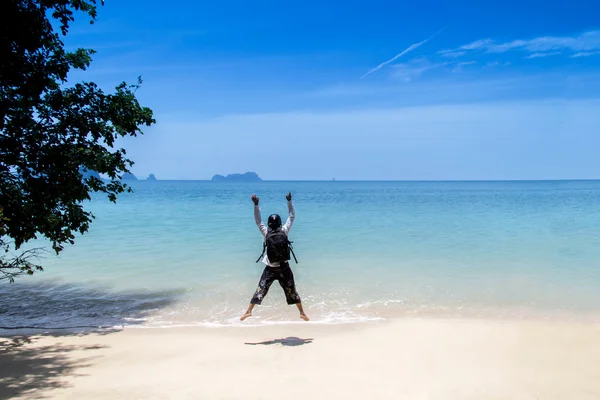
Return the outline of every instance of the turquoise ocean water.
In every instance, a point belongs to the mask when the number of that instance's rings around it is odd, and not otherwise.
[[[600,181],[486,182],[277,182],[241,183],[190,181],[131,182],[135,192],[121,196],[116,205],[99,196],[87,205],[97,216],[89,231],[58,257],[50,254],[45,258],[45,272],[19,279],[15,285],[0,284],[0,326],[65,326],[142,324],[151,327],[244,325],[297,322],[297,310],[285,304],[283,292],[276,282],[253,318],[243,323],[237,320],[247,306],[264,266],[255,262],[262,249],[262,238],[253,220],[252,192],[260,195],[263,218],[275,212],[287,217],[285,194],[292,190],[297,217],[290,234],[300,264],[292,264],[300,295],[313,322],[332,323],[377,320],[403,316],[578,317],[600,319],[600,203]]]

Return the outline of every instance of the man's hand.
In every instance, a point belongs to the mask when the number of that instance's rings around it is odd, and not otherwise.
[[[251,198],[255,206],[257,206],[259,203],[259,198],[254,194],[252,194]]]
[[[291,190],[286,196],[287,201],[291,201],[292,197]]]

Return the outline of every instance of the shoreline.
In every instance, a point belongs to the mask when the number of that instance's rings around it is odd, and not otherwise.
[[[29,327],[0,328],[0,339],[16,336],[39,336],[67,334],[92,334],[105,331],[152,330],[230,330],[256,329],[267,328],[312,326],[318,327],[371,326],[407,321],[468,321],[482,323],[566,324],[583,325],[600,325],[600,314],[594,313],[573,312],[568,310],[561,311],[537,312],[523,314],[513,313],[506,309],[504,314],[494,313],[486,315],[474,311],[466,313],[442,313],[436,310],[432,312],[395,312],[382,316],[362,316],[358,318],[342,320],[322,320],[312,319],[307,322],[299,319],[277,320],[262,320],[259,316],[250,318],[242,322],[237,318],[229,320],[231,322],[196,322],[158,325],[148,324],[144,322],[133,324],[75,326],[55,327]]]

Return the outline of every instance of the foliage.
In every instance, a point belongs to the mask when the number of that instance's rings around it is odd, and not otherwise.
[[[106,93],[93,82],[81,82],[68,87],[67,78],[70,69],[85,70],[90,65],[94,51],[90,49],[79,49],[73,52],[66,51],[60,36],[66,36],[77,12],[89,16],[92,24],[97,16],[97,0],[3,0],[0,4],[0,208],[2,212],[1,245],[5,254],[0,261],[0,280],[15,278],[8,270],[31,274],[42,267],[31,262],[32,253],[24,253],[20,256],[7,256],[12,249],[17,250],[25,243],[38,237],[48,239],[57,255],[67,242],[73,245],[76,233],[86,233],[94,216],[83,208],[83,202],[90,199],[93,192],[102,192],[114,203],[118,194],[130,189],[120,179],[134,163],[126,157],[125,149],[114,147],[118,137],[135,136],[142,133],[140,127],[155,123],[152,110],[139,104],[135,94],[141,83],[141,78],[132,86],[124,82],[117,86],[114,93]],[[109,178],[105,181],[93,174],[82,175],[82,171],[95,171]]]

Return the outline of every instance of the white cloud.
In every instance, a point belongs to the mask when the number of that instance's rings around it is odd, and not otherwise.
[[[446,49],[438,51],[437,53],[445,57],[456,58],[460,57],[468,53],[467,52],[480,49],[492,43],[491,39],[486,39],[482,40],[478,40],[474,42],[462,46],[456,49]]]
[[[494,42],[490,39],[481,39],[483,40],[478,40],[466,45],[461,46],[459,49],[462,50],[475,50],[486,47]]]
[[[565,52],[577,52],[577,54],[585,54],[600,50],[600,30],[594,30],[571,36],[545,36],[529,39],[522,39],[499,43],[491,39],[481,39],[459,47],[455,49],[451,49],[443,50],[437,53],[442,55],[447,54],[457,54],[463,52],[466,54],[473,52],[496,53],[503,53],[511,51],[519,51],[536,54],[554,55],[561,54]]]
[[[543,72],[537,71],[527,74],[509,72],[512,68],[510,63],[495,61],[488,63],[481,63],[471,66],[466,66],[462,73],[451,74],[453,63],[442,66],[437,64],[418,66],[409,63],[397,69],[392,68],[390,72],[395,73],[395,78],[368,85],[360,81],[323,87],[318,90],[304,92],[294,107],[298,109],[313,110],[329,110],[343,108],[354,110],[370,106],[417,106],[435,104],[451,104],[495,101],[500,100],[521,100],[547,98],[561,98],[567,91],[570,98],[583,98],[596,97],[600,90],[600,72],[572,73],[565,74],[563,70]],[[478,70],[478,64],[485,73],[466,74],[473,69]]]
[[[400,53],[388,60],[371,69],[361,77],[361,79],[380,69],[386,65],[396,60],[406,54],[416,49],[429,41],[434,37],[443,31],[446,28],[444,28],[439,31],[435,33],[428,38],[420,42],[411,45]]]
[[[453,72],[457,72],[461,71],[463,66],[465,66],[472,65],[478,63],[475,61],[470,61],[466,62],[461,62],[457,63],[453,69]]]
[[[494,61],[486,64],[487,67],[495,67],[508,66],[513,65],[509,62]]]
[[[411,62],[398,64],[393,66],[392,76],[401,80],[405,82],[409,82],[426,72],[434,69],[448,65],[448,63],[432,63],[424,58],[420,58],[409,61]]]
[[[551,56],[559,55],[562,53],[560,52],[544,52],[540,53],[535,53],[531,54],[524,58],[530,59],[541,58],[543,58]]]
[[[457,58],[462,56],[466,54],[466,51],[465,51],[443,50],[441,51],[437,52],[444,57],[453,58]]]
[[[600,51],[592,51],[590,52],[579,52],[574,54],[570,56],[572,58],[587,57],[591,56],[600,55]]]

